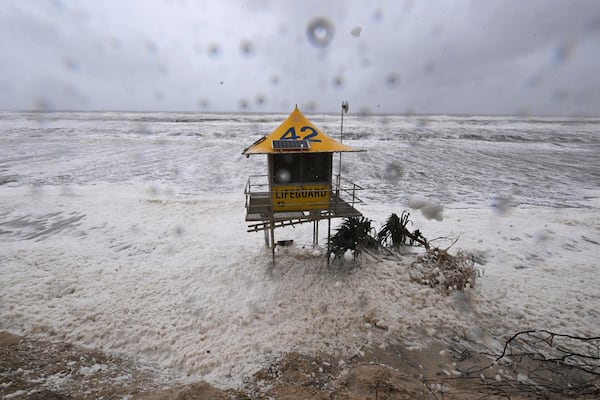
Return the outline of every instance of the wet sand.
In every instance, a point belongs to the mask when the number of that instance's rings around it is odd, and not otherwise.
[[[422,350],[410,350],[399,344],[358,353],[352,357],[344,359],[334,355],[309,355],[291,352],[274,359],[269,365],[258,371],[238,389],[218,389],[202,381],[184,384],[153,369],[137,364],[132,360],[116,357],[91,349],[85,349],[66,343],[40,341],[0,332],[0,395],[2,399],[138,399],[147,400],[170,399],[260,399],[344,399],[348,400],[369,399],[513,399],[539,398],[530,388],[520,387],[516,379],[511,382],[505,378],[516,372],[500,364],[495,365],[490,358],[446,348],[439,343]],[[539,395],[548,398],[561,398],[539,391]],[[501,374],[505,379],[503,385],[498,378]]]

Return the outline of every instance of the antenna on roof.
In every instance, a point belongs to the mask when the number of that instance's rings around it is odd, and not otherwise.
[[[348,111],[349,107],[348,101],[342,101],[341,108],[341,119],[340,138],[340,142],[343,143],[343,121],[344,113],[345,115]],[[339,159],[338,180],[338,188],[341,183],[342,161],[342,152],[340,152],[339,155]]]
[[[341,108],[342,108],[341,115],[341,123],[340,138],[340,142],[343,142],[343,116],[348,112],[349,106],[348,102],[346,101],[342,101]]]

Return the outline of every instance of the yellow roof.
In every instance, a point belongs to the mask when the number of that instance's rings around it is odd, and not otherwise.
[[[243,155],[258,154],[275,154],[283,152],[323,153],[324,152],[345,152],[362,151],[341,143],[331,138],[325,134],[310,122],[296,107],[284,122],[270,134],[261,138],[242,152]],[[287,144],[293,144],[293,142],[283,143],[277,142],[286,140],[297,141],[304,140],[308,142],[308,148],[303,147],[302,149],[296,146],[284,146]],[[275,145],[272,141],[276,141]]]

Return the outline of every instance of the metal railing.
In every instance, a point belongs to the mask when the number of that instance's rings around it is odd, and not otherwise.
[[[343,193],[347,194],[351,197],[351,201],[347,203],[349,203],[353,208],[355,204],[361,204],[364,202],[355,194],[359,191],[365,190],[362,187],[347,179],[343,178],[338,174],[336,177],[336,182],[335,189],[338,194],[337,198],[341,198],[338,193]]]
[[[357,192],[364,190],[362,187],[336,174],[329,191],[328,202],[323,202],[315,201],[310,203],[305,207],[299,207],[298,211],[306,211],[322,209],[326,209],[331,212],[336,213],[339,204],[347,204],[354,208],[356,204],[361,204],[364,202],[358,197]],[[267,207],[270,212],[274,209],[272,193],[269,189],[268,175],[251,175],[248,179],[244,189],[245,199],[245,206],[248,213],[259,212],[263,210]],[[315,189],[296,189],[296,193],[306,194],[308,197],[312,192],[314,195]],[[306,186],[312,183],[306,182]]]
[[[268,175],[250,175],[245,186],[244,192],[246,199],[245,205],[247,209],[250,204],[250,199],[252,195],[261,195],[270,196],[268,179]]]

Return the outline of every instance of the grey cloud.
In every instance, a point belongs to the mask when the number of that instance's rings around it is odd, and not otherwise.
[[[598,114],[600,78],[594,71],[599,59],[600,15],[596,1],[578,0],[573,2],[533,0],[529,1],[383,2],[284,2],[257,0],[234,6],[217,2],[166,2],[150,1],[117,2],[9,2],[0,12],[0,43],[4,51],[0,56],[0,109],[31,108],[42,98],[57,108],[161,110],[239,110],[242,103],[246,111],[287,111],[296,103],[318,111],[336,111],[342,99],[349,99],[353,111],[392,112],[509,114],[524,111],[536,114]],[[328,18],[335,30],[327,46],[312,45],[306,33],[309,22],[316,17]]]

